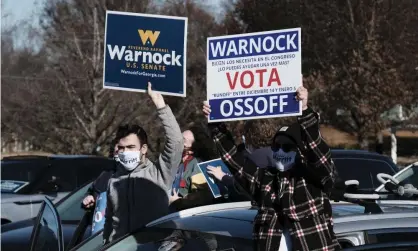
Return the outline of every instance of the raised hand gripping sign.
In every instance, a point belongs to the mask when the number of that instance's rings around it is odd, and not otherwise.
[[[296,90],[302,85],[301,64],[301,28],[223,36],[207,38],[207,98],[212,110],[208,120],[210,122],[231,121],[235,120],[267,118],[302,115],[301,102],[295,100]]]

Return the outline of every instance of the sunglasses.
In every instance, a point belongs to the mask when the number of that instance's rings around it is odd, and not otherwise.
[[[271,147],[274,152],[275,150],[275,152],[280,150],[281,149],[285,152],[293,151],[297,151],[297,146],[294,144],[275,144],[275,145]]]

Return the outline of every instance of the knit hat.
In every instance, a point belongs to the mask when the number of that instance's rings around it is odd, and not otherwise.
[[[301,130],[301,128],[299,124],[298,123],[294,123],[289,126],[284,126],[279,129],[276,133],[274,137],[273,147],[274,145],[283,144],[296,144],[299,149],[303,149]]]

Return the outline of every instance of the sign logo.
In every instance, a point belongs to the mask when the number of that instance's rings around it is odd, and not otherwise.
[[[138,32],[141,39],[143,45],[146,46],[148,41],[148,45],[150,41],[153,47],[154,46],[159,36],[160,32],[161,31],[154,31],[154,32],[150,30],[146,30],[138,29]]]

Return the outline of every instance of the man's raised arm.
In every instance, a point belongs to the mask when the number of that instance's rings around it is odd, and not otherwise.
[[[170,186],[172,182],[172,177],[171,168],[177,168],[181,161],[183,150],[183,137],[180,128],[176,119],[170,107],[166,105],[163,96],[159,93],[152,92],[151,85],[150,83],[148,86],[148,93],[151,98],[157,109],[158,116],[162,123],[164,129],[165,137],[165,142],[163,152],[160,154],[158,162],[161,169],[161,173],[165,182],[167,186]]]

